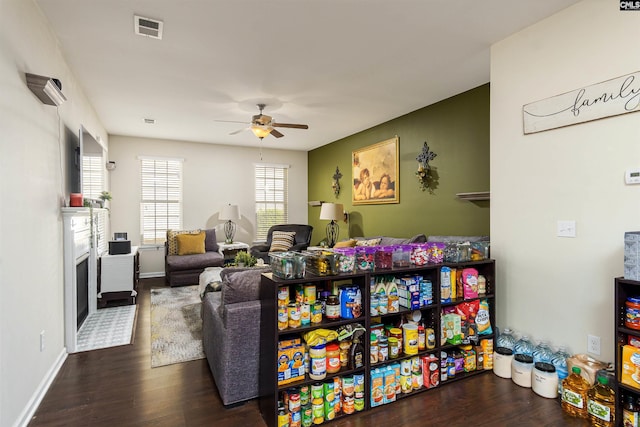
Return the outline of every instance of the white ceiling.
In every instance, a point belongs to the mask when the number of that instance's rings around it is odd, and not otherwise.
[[[309,124],[309,130],[279,128],[284,138],[266,137],[262,143],[265,147],[310,150],[489,82],[490,45],[578,1],[572,0],[163,0],[36,0],[60,41],[62,52],[109,134],[249,146],[258,146],[260,141],[249,131],[228,135],[245,124],[220,122],[216,120],[249,122],[259,103],[268,104],[264,111],[279,122]],[[133,14],[164,21],[164,33],[162,41],[134,34]],[[156,119],[156,125],[144,124],[144,118]]]

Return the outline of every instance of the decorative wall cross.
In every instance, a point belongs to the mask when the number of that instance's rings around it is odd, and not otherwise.
[[[419,170],[429,170],[430,168],[429,161],[433,160],[436,156],[438,155],[430,150],[426,141],[425,141],[423,146],[422,151],[415,159],[420,163]]]
[[[337,165],[335,174],[333,176],[333,183],[332,187],[335,195],[337,198],[340,192],[340,185],[339,181],[342,177],[343,176],[339,170],[338,166]]]

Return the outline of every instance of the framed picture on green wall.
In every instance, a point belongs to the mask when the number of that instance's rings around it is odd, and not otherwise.
[[[364,204],[376,204],[399,203],[399,141],[398,136],[357,150],[352,151],[352,176],[353,180],[352,195],[352,201],[353,205]]]

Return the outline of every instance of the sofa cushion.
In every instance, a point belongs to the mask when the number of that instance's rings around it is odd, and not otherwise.
[[[167,244],[168,248],[167,251],[167,255],[177,255],[178,251],[176,236],[180,234],[198,234],[202,230],[199,229],[195,230],[167,230]]]
[[[178,245],[178,255],[205,254],[205,232],[201,232],[197,234],[180,234],[176,236],[176,240]]]
[[[216,251],[216,253],[219,249],[217,242],[215,229],[206,229],[205,232],[206,237],[205,238],[205,251]]]
[[[349,239],[349,240],[338,242],[334,245],[334,248],[340,248],[351,247],[355,247],[357,242],[355,239]]]
[[[223,280],[222,284],[221,295],[222,300],[221,309],[224,305],[247,301],[259,300],[259,289],[261,281],[261,274],[266,271],[269,271],[269,268],[250,268],[233,272],[226,268],[221,275]]]
[[[490,236],[454,236],[451,235],[447,236],[428,236],[428,242],[437,242],[450,243],[473,242],[481,242],[490,241]]]
[[[293,246],[295,239],[295,232],[281,231],[273,231],[272,236],[272,240],[269,252],[287,251]]]
[[[196,270],[214,266],[222,266],[224,262],[223,256],[218,252],[206,252],[202,254],[186,255],[168,255],[166,258],[168,271]]]
[[[381,238],[371,238],[369,239],[356,239],[356,246],[376,246],[380,244],[381,240]]]

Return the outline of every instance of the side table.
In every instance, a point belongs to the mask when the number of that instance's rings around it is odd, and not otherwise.
[[[249,250],[249,245],[245,243],[241,242],[226,243],[222,242],[218,242],[219,249],[219,253],[224,256],[224,264],[234,263],[233,262],[237,253],[241,251],[248,252]]]

